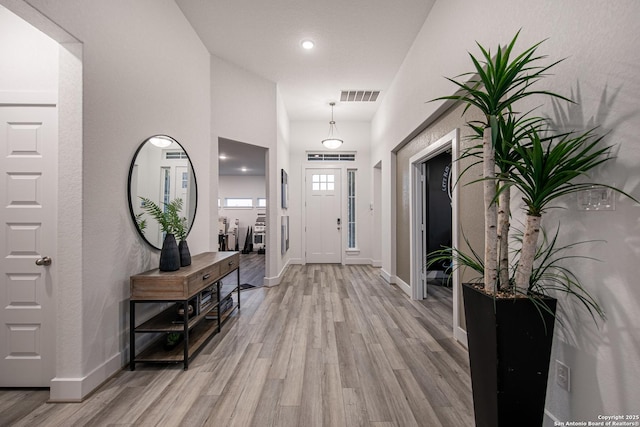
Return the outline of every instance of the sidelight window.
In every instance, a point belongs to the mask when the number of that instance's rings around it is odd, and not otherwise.
[[[356,191],[355,187],[356,173],[356,169],[349,169],[347,172],[347,185],[348,189],[347,204],[347,231],[348,249],[354,249],[357,247],[356,242]]]

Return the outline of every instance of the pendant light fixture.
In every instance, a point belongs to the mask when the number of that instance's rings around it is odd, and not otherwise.
[[[329,105],[331,106],[331,120],[329,123],[329,133],[328,138],[322,140],[322,143],[325,148],[332,149],[337,149],[342,145],[343,141],[335,136],[334,131],[337,135],[337,128],[333,116],[333,109],[335,105],[335,102],[331,102]]]

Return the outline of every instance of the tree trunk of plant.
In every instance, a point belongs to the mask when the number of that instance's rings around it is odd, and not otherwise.
[[[525,230],[523,238],[522,247],[515,277],[516,287],[517,292],[526,294],[528,290],[536,251],[538,237],[540,233],[541,216],[527,215]]]
[[[485,223],[484,281],[485,289],[489,292],[495,292],[497,281],[497,206],[494,201],[496,193],[495,170],[495,150],[492,139],[491,127],[487,127],[484,131],[483,136],[483,163]],[[490,121],[495,123],[495,119]]]
[[[499,249],[499,286],[501,290],[506,289],[509,285],[509,244],[510,214],[510,188],[506,187],[499,195],[498,217],[498,238],[500,246]]]

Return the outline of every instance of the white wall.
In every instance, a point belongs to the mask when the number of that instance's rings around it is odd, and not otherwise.
[[[393,272],[393,155],[389,152],[424,122],[433,119],[440,103],[426,103],[429,99],[453,93],[454,89],[442,76],[454,76],[472,69],[466,52],[477,52],[475,40],[488,47],[508,42],[521,27],[520,49],[548,37],[540,51],[554,59],[569,58],[556,68],[543,87],[567,95],[580,96],[580,105],[570,115],[571,125],[578,127],[587,125],[590,118],[611,132],[607,141],[616,145],[618,159],[594,179],[618,186],[640,199],[636,169],[640,161],[640,146],[636,142],[640,129],[640,111],[637,107],[640,96],[640,27],[636,24],[640,11],[640,3],[634,0],[612,2],[568,0],[561,2],[538,2],[495,0],[479,2],[439,0],[434,6],[372,122],[372,164],[382,161],[383,202],[383,268]],[[567,363],[572,370],[572,392],[566,393],[550,381],[547,403],[549,413],[561,420],[596,420],[599,414],[638,414],[637,397],[640,393],[640,287],[636,286],[635,267],[640,252],[638,214],[638,206],[625,197],[618,197],[616,212],[583,212],[575,210],[575,200],[567,200],[568,210],[557,212],[545,222],[551,227],[561,217],[564,240],[605,239],[608,243],[590,246],[589,253],[605,262],[594,267],[578,264],[580,276],[608,314],[608,321],[597,330],[586,314],[569,301],[562,301],[563,311],[572,314],[565,318],[568,327],[556,332],[553,357]],[[539,112],[555,116],[550,107]]]
[[[269,203],[267,210],[267,234],[266,275],[265,284],[273,285],[278,283],[288,258],[282,256],[279,249],[280,233],[279,217],[283,214],[279,204],[280,169],[287,166],[288,126],[288,119],[278,94],[276,84],[240,68],[212,55],[211,60],[211,93],[212,99],[211,122],[211,141],[217,141],[219,137],[267,148],[268,156],[266,172],[267,199],[279,203]],[[211,155],[211,194],[212,212],[217,211],[218,185],[218,154],[217,143],[213,143]],[[217,227],[212,231],[211,239],[217,241]],[[217,216],[211,218],[217,225]]]
[[[305,224],[304,211],[304,168],[308,166],[315,167],[334,167],[346,169],[357,169],[356,184],[357,197],[356,202],[356,230],[358,251],[345,254],[344,263],[372,263],[372,235],[373,211],[369,208],[373,202],[370,163],[370,123],[353,121],[347,122],[339,122],[339,104],[336,108],[336,120],[340,138],[344,140],[344,144],[337,151],[356,152],[356,162],[323,163],[317,162],[307,162],[307,152],[333,152],[321,146],[321,140],[327,137],[329,129],[329,121],[299,121],[291,123],[291,165],[289,172],[290,206],[288,210],[290,218],[290,248],[292,261],[304,262],[305,238],[304,228]],[[346,248],[346,227],[343,227],[343,247]],[[346,203],[342,203],[343,220],[346,220]],[[346,173],[342,173],[343,179],[346,184]],[[346,193],[341,199],[346,200]]]
[[[271,209],[278,213],[277,229],[275,235],[277,242],[277,252],[278,262],[276,267],[277,275],[270,275],[276,277],[267,280],[268,284],[272,284],[279,283],[281,277],[284,271],[292,259],[292,251],[289,250],[282,256],[282,241],[281,237],[282,215],[290,215],[289,209],[282,209],[281,204],[281,170],[289,171],[291,169],[290,150],[291,145],[290,140],[291,136],[290,123],[289,118],[282,97],[278,90],[277,97],[277,165],[279,169],[273,171],[280,179],[273,180],[276,182],[270,183],[270,200],[273,200]],[[276,197],[272,197],[275,193]]]
[[[60,400],[81,398],[127,362],[129,275],[157,266],[158,254],[144,244],[136,234],[128,209],[126,195],[128,168],[137,146],[148,136],[159,133],[168,134],[180,141],[193,160],[196,173],[205,174],[209,167],[210,150],[209,143],[210,91],[209,54],[173,1],[78,1],[54,2],[35,0],[30,2],[52,20],[78,38],[83,44],[83,210],[82,237],[82,285],[64,291],[72,297],[78,296],[81,303],[81,333],[71,338],[58,356],[58,381],[72,385],[51,397]],[[193,253],[209,250],[209,181],[201,178],[198,182],[200,200],[197,217],[188,242]],[[72,316],[73,310],[59,312],[59,317]],[[79,359],[81,363],[68,366],[67,359]]]
[[[3,64],[0,75],[0,91],[45,91],[58,93],[58,44],[53,40],[5,8],[0,5],[0,48]]]

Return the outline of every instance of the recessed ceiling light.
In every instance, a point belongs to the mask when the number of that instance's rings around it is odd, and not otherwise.
[[[223,154],[220,154],[219,157],[219,159],[223,160],[227,159],[227,156]]]
[[[248,169],[246,167],[242,167],[241,170],[243,172],[247,172]]]
[[[315,44],[314,43],[312,40],[304,40],[301,42],[301,46],[306,50],[308,50],[313,49]]]

